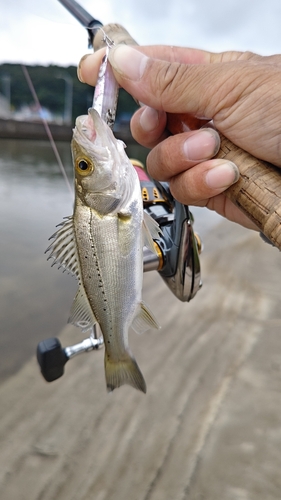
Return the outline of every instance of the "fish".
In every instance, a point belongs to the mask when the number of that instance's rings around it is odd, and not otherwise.
[[[150,328],[159,329],[159,325],[153,314],[142,300],[143,258],[143,245],[155,250],[153,239],[159,239],[160,227],[143,209],[141,189],[137,174],[125,151],[125,144],[116,138],[110,128],[101,118],[95,108],[90,108],[87,115],[79,116],[76,120],[71,146],[75,177],[75,198],[73,215],[66,217],[52,237],[52,242],[46,251],[55,263],[72,274],[78,279],[78,288],[70,312],[69,322],[85,331],[98,324],[103,335],[105,350],[104,362],[106,385],[109,392],[125,384],[129,385],[145,393],[146,385],[143,375],[129,347],[128,334],[130,326],[139,334]]]

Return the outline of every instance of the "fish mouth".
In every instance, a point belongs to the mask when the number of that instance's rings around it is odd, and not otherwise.
[[[81,136],[88,141],[92,143],[94,143],[96,139],[97,135],[97,133],[95,125],[91,115],[90,116],[90,112],[88,115],[84,115],[78,118],[76,122],[76,129],[80,136]]]
[[[84,146],[94,146],[99,148],[107,146],[110,147],[113,140],[113,134],[111,130],[101,118],[97,111],[93,108],[88,109],[88,115],[84,115],[80,116],[76,119],[76,126],[74,130],[73,138],[78,142],[82,142]]]
[[[110,135],[109,131],[111,131],[103,121],[98,113],[94,108],[90,108],[87,115],[83,115],[76,118],[75,127],[73,131],[73,139],[77,142],[81,144],[85,147],[89,147],[93,146],[98,148],[105,145],[109,146],[110,140]]]

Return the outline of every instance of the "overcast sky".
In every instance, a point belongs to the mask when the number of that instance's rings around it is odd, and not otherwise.
[[[215,51],[232,49],[239,50],[249,50],[264,54],[281,53],[281,0],[113,0],[80,0],[81,5],[104,24],[111,22],[121,22],[140,44],[161,43],[194,47]],[[58,64],[62,65],[77,64],[81,56],[88,51],[86,30],[73,18],[57,0],[0,0],[0,62],[15,62],[31,64]]]

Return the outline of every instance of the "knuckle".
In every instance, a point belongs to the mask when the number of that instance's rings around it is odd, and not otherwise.
[[[171,194],[176,199],[181,203],[188,204],[192,204],[194,201],[194,196],[191,195],[188,184],[186,184],[185,179],[185,175],[183,174],[178,174],[178,175],[171,178],[169,182]]]
[[[153,90],[158,100],[161,102],[163,109],[167,110],[171,101],[171,97],[172,95],[173,106],[177,100],[177,96],[181,97],[182,93],[186,84],[186,73],[187,65],[182,64],[174,62],[170,63],[164,62],[166,63],[161,63],[160,67],[157,68],[155,77],[153,80]]]
[[[175,174],[175,164],[177,160],[174,153],[174,149],[170,147],[170,142],[169,138],[168,138],[155,146],[152,150],[148,155],[147,160],[147,165],[148,169],[154,178],[158,180],[168,180],[172,178]]]
[[[249,51],[242,52],[241,57],[240,55],[239,60],[244,60],[249,61],[251,60],[258,61],[262,59],[262,56],[259,55],[255,53],[248,50]]]

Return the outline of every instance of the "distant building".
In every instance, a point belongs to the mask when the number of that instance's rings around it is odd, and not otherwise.
[[[39,108],[34,104],[30,104],[32,105],[22,105],[21,108],[13,113],[13,117],[15,120],[28,121],[40,121],[43,119],[49,122],[51,122],[55,121],[53,116],[51,112],[46,108],[43,107]]]
[[[6,119],[11,118],[12,115],[10,109],[9,103],[7,99],[1,94],[0,95],[0,118],[2,118]]]

